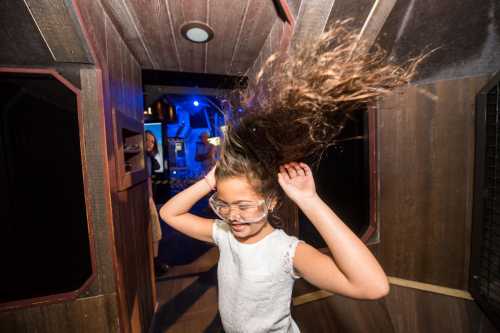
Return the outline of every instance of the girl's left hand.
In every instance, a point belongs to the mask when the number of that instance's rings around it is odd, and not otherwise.
[[[294,202],[299,203],[301,200],[311,198],[317,196],[314,179],[311,170],[307,164],[303,163],[292,162],[280,166],[280,171],[278,174],[278,182],[285,192]]]

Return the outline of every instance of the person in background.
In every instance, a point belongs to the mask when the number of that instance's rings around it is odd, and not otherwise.
[[[202,172],[204,176],[211,169],[215,162],[216,147],[208,141],[209,137],[208,132],[202,132],[200,135],[200,142],[197,143],[196,147],[196,151],[195,160],[202,163]]]
[[[159,247],[159,243],[162,237],[162,232],[157,209],[153,199],[152,182],[152,173],[161,167],[155,157],[158,153],[158,149],[156,137],[150,130],[145,131],[146,153],[146,166],[148,178],[148,194],[149,200],[150,220],[152,227],[152,234],[155,276],[156,275],[157,277],[166,274],[170,266],[160,262],[158,257]]]

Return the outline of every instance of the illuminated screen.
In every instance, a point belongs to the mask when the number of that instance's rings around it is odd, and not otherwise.
[[[158,153],[155,157],[155,158],[160,166],[160,168],[156,170],[152,171],[158,173],[162,173],[164,172],[163,153],[163,146],[161,128],[162,128],[161,123],[146,123],[144,124],[145,130],[151,131],[154,135],[156,137],[158,149]]]

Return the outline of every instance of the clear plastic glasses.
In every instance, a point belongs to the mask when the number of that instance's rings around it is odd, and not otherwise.
[[[227,222],[230,220],[235,220],[239,223],[255,223],[260,221],[268,215],[268,208],[267,201],[264,199],[257,201],[243,201],[232,204],[225,203],[217,198],[217,193],[214,193],[209,199],[209,203],[214,212],[223,220]]]

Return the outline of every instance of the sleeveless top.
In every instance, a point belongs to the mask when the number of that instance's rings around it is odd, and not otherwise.
[[[290,311],[292,290],[295,280],[299,278],[293,268],[293,259],[297,245],[300,241],[295,237],[289,236],[282,230],[276,229],[255,244],[245,244],[238,241],[231,232],[230,226],[220,220],[215,220],[212,231],[215,244],[219,247],[220,255],[218,265],[218,288],[219,310],[223,326],[226,333],[249,333],[278,332],[293,333],[301,332],[291,317]]]

